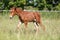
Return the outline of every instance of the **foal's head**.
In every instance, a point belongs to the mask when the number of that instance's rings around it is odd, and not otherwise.
[[[18,15],[19,16],[22,12],[23,10],[20,8],[13,7],[9,10],[11,10],[10,13],[10,20],[14,15]]]
[[[15,14],[16,16],[16,10],[15,12],[16,8],[14,7],[13,7],[9,10],[11,10],[10,13],[10,20]]]

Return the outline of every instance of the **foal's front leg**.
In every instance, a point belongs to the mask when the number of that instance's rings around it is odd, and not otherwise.
[[[19,22],[17,26],[17,31],[21,30],[20,29],[21,22],[19,20]]]
[[[19,27],[21,24],[21,22],[19,22],[17,28],[17,29],[21,28]]]
[[[25,28],[25,30],[27,30],[27,26],[28,22],[24,22]]]

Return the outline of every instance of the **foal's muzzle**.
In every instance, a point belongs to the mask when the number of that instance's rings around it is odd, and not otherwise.
[[[12,17],[9,18],[12,19]]]
[[[10,19],[12,19],[12,16],[10,16]]]

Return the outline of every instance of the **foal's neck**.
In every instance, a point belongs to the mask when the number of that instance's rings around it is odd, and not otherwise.
[[[16,9],[17,15],[20,16],[23,14],[23,10],[19,9]]]

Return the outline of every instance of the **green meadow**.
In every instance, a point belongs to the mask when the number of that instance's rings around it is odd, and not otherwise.
[[[27,32],[24,28],[24,24],[21,24],[20,27],[19,33],[17,30],[16,32],[17,23],[18,25],[18,20],[19,20],[17,16],[14,16],[13,19],[10,19],[9,16],[9,12],[2,12],[4,13],[0,13],[0,40],[60,40],[60,12],[42,12],[40,13],[42,21],[45,26],[45,30],[46,29],[44,32],[40,26],[39,27],[39,31],[36,35],[36,32],[34,30],[34,24],[32,22],[28,23],[28,28]]]

